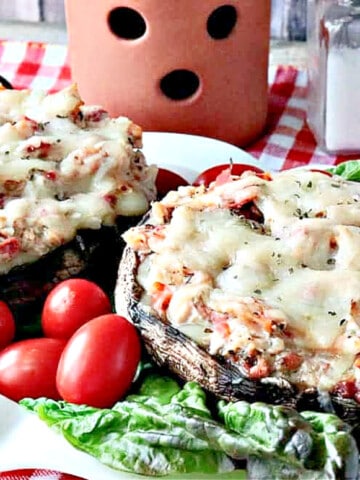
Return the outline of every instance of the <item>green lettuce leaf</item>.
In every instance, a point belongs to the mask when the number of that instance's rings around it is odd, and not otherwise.
[[[314,449],[311,456],[308,461],[308,467],[315,469],[321,469],[327,474],[326,478],[338,478],[339,472],[342,474],[342,478],[358,478],[359,472],[359,455],[355,440],[351,434],[351,427],[334,414],[327,414],[309,411],[301,412],[301,415],[313,427]]]
[[[112,468],[144,475],[157,476],[182,473],[209,474],[231,472],[235,470],[234,462],[219,448],[216,438],[224,434],[224,427],[210,419],[210,413],[205,404],[205,393],[195,384],[187,384],[183,390],[170,378],[151,375],[143,383],[138,395],[129,395],[125,401],[119,402],[111,409],[98,409],[80,405],[74,405],[62,401],[58,402],[43,398],[35,400],[25,399],[20,404],[37,413],[39,417],[62,434],[74,446],[94,456]]]
[[[25,399],[19,402],[59,432],[74,446],[94,456],[112,468],[145,475],[156,476],[190,473],[197,475],[234,472],[241,461],[249,459],[249,476],[255,479],[259,472],[267,472],[268,478],[339,478],[356,479],[358,450],[348,428],[342,421],[333,415],[306,412],[301,414],[292,409],[258,403],[250,404],[245,402],[227,403],[223,401],[218,402],[218,418],[214,420],[206,402],[206,395],[199,385],[193,382],[186,383],[182,388],[172,378],[151,374],[144,381],[136,394],[129,395],[125,400],[117,403],[110,409],[100,409],[42,398],[37,400]]]
[[[300,415],[311,427],[312,448],[306,454],[302,451],[305,462],[301,465],[286,460],[286,456],[281,460],[275,457],[267,458],[254,455],[249,458],[247,466],[248,472],[248,480],[257,480],[261,478],[275,478],[279,480],[294,480],[299,479],[303,480],[344,479],[357,479],[359,474],[359,456],[355,441],[350,432],[350,427],[335,415],[313,412],[301,412]],[[303,438],[294,436],[293,446],[301,447]],[[287,450],[289,443],[282,447]],[[277,445],[281,449],[282,442]],[[290,430],[286,429],[289,435]],[[255,404],[254,409],[258,409]]]
[[[360,181],[360,160],[350,160],[333,167],[327,168],[330,173],[338,175],[342,177],[346,180],[355,181]]]
[[[234,403],[227,403],[222,400],[219,404],[219,413],[224,422],[227,427],[254,444],[253,450],[248,453],[252,455],[260,454],[270,459],[276,458],[280,461],[282,460],[299,467],[303,467],[310,455],[313,448],[313,430],[307,421],[306,422],[296,410],[280,406],[271,406],[259,402],[251,404],[241,401]]]

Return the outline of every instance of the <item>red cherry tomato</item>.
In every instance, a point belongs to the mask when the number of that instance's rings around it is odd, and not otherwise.
[[[225,170],[230,169],[231,175],[240,175],[246,171],[252,171],[258,174],[262,174],[265,172],[258,167],[250,165],[242,164],[222,164],[211,167],[203,172],[197,177],[193,183],[194,186],[206,185],[204,186],[208,187],[211,182],[215,181],[218,176]]]
[[[93,282],[83,279],[71,279],[63,281],[59,284],[50,292],[45,301],[43,308],[41,321],[44,335],[48,337],[69,339],[78,328],[88,321],[98,316],[111,312],[111,304],[109,299],[102,289]]]
[[[188,186],[190,183],[178,174],[172,171],[168,170],[164,168],[158,168],[158,173],[156,179],[156,186],[158,194],[158,198],[160,199],[165,196],[168,192],[172,190],[176,190],[180,186]]]
[[[8,345],[13,339],[15,335],[15,322],[14,317],[10,309],[6,303],[0,300],[0,350]]]
[[[56,387],[56,373],[60,357],[66,344],[66,340],[43,338],[37,338],[24,340],[11,344],[0,352],[0,393],[16,401],[26,397],[37,398],[43,396],[54,399],[59,399],[60,397]]]
[[[141,356],[141,344],[135,327],[123,317],[115,314],[108,314],[96,318],[83,325],[70,339],[60,359],[57,374],[57,387],[60,394],[65,401],[78,404],[86,404],[94,407],[103,408],[111,407],[117,400],[121,399],[129,388],[135,375]]]

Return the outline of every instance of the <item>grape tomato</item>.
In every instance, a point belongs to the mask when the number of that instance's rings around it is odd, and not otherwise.
[[[167,169],[159,167],[158,172],[156,179],[156,186],[158,194],[158,199],[160,199],[166,195],[169,191],[176,190],[180,186],[188,186],[189,182],[183,178],[183,177],[176,173]]]
[[[110,313],[112,309],[110,301],[104,291],[95,283],[85,279],[75,278],[66,280],[58,284],[48,295],[43,306],[41,322],[44,335],[51,338],[60,338],[69,339],[75,331],[85,323],[94,318],[104,314]]]
[[[83,325],[70,339],[61,357],[57,373],[57,386],[60,394],[65,401],[78,404],[86,404],[94,407],[103,408],[111,407],[116,401],[121,399],[129,388],[135,375],[141,356],[141,344],[136,328],[124,318],[116,314],[107,314],[96,318]]]
[[[37,398],[42,396],[54,399],[60,399],[56,386],[56,373],[60,357],[66,344],[66,340],[45,338],[35,338],[15,342],[9,345],[0,352],[0,394],[4,395],[13,400],[17,401],[26,397]]]
[[[0,350],[7,346],[14,338],[16,329],[14,317],[10,309],[6,303],[0,300]]]

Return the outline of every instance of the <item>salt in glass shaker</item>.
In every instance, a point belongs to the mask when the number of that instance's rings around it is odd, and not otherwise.
[[[309,0],[308,7],[308,39],[309,53],[308,68],[309,80],[308,103],[308,122],[314,133],[319,145],[329,152],[339,154],[360,153],[360,0]]]

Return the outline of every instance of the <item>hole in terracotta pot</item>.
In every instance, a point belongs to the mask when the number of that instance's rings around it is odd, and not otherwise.
[[[236,24],[238,15],[235,7],[231,5],[223,5],[214,10],[210,15],[207,22],[207,30],[210,36],[214,39],[218,40],[227,38],[231,33]]]
[[[110,11],[108,18],[108,24],[110,29],[112,33],[121,38],[128,40],[134,40],[140,38],[145,34],[146,30],[146,23],[143,17],[140,13],[133,9],[126,7],[119,7]]]
[[[194,72],[187,70],[183,69],[179,69],[171,72],[163,77],[160,83],[160,88],[164,95],[173,100],[184,100],[190,97],[195,94],[198,89],[200,85],[200,81],[198,76]]]

